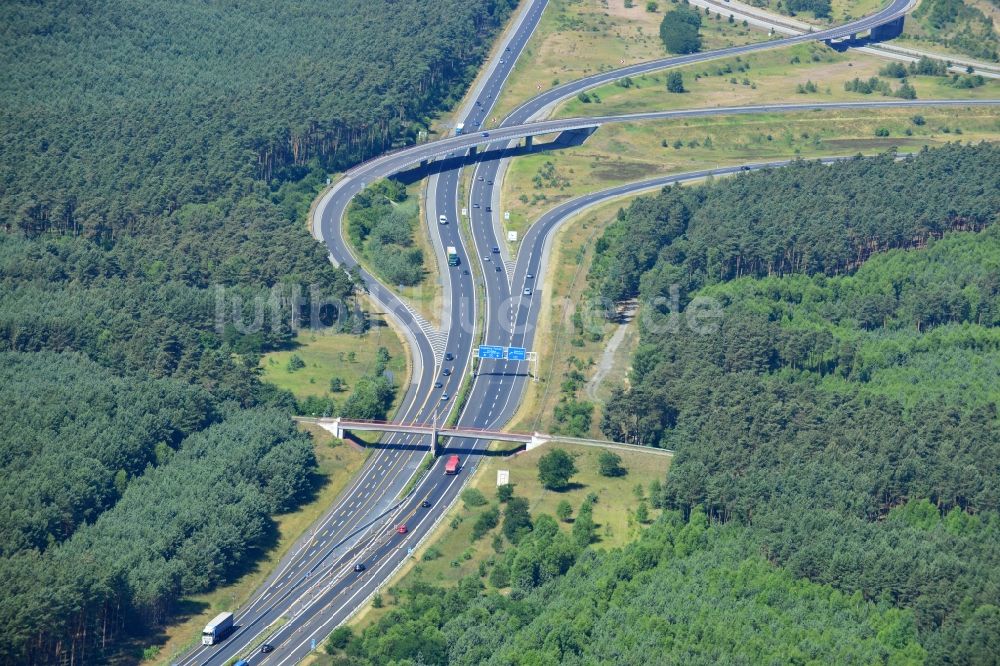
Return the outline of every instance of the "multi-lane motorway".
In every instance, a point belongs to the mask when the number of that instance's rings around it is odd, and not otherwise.
[[[387,312],[407,339],[413,359],[413,375],[396,418],[410,422],[444,421],[451,413],[465,377],[473,367],[472,350],[477,343],[532,346],[547,243],[559,222],[597,202],[673,182],[736,171],[736,167],[666,177],[622,186],[571,201],[546,214],[522,237],[516,262],[509,258],[499,237],[497,180],[502,156],[510,142],[529,135],[652,118],[821,108],[928,105],[898,100],[879,103],[820,105],[777,105],[669,112],[533,123],[529,121],[555,103],[588,88],[632,74],[811,39],[835,38],[880,24],[904,13],[913,0],[897,0],[879,13],[844,26],[814,34],[631,66],[554,88],[518,108],[496,129],[483,130],[473,125],[485,123],[500,90],[538,22],[547,1],[534,0],[521,9],[475,87],[465,112],[466,134],[397,151],[351,169],[317,205],[314,232],[328,245],[332,261],[343,267],[358,265],[342,234],[341,221],[351,198],[368,184],[425,160],[453,160],[448,166],[461,167],[471,146],[485,146],[486,152],[475,164],[468,200],[458,202],[460,168],[444,168],[430,180],[427,216],[437,245],[457,247],[463,263],[443,270],[446,296],[441,332],[405,306],[393,292],[362,271],[373,300]],[[452,440],[447,447],[460,453],[465,465],[459,476],[445,476],[439,461],[406,498],[398,498],[424,459],[426,442],[396,435],[374,450],[361,473],[304,540],[297,544],[245,607],[236,611],[237,630],[219,646],[199,646],[175,664],[225,664],[240,657],[252,664],[294,664],[385,583],[419,540],[428,534],[455,498],[476,461],[474,441]],[[501,426],[511,417],[527,380],[526,363],[481,360],[459,423],[481,428]],[[467,207],[472,243],[466,243],[458,211]],[[266,655],[257,649],[265,641],[275,649]],[[481,289],[485,311],[478,311],[477,289]],[[936,103],[967,106],[969,102],[943,101]],[[404,535],[395,529],[403,523],[408,528]],[[448,223],[438,224],[438,215],[444,215]]]

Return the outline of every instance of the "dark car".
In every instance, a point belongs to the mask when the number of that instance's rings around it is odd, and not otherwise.
[[[366,568],[365,564],[361,563],[357,563],[354,567],[354,571],[359,573],[363,572],[367,569]]]
[[[496,266],[495,269],[496,272],[502,272],[502,268],[500,266]]]
[[[488,138],[489,136],[489,132],[483,132],[482,135],[483,138]]]
[[[478,209],[480,208],[480,204],[478,203],[474,203],[473,206],[473,208]]]
[[[443,388],[443,383],[439,381],[434,383],[434,388],[438,389]]]
[[[470,274],[468,270],[467,269],[463,269],[462,273],[464,274],[462,275],[468,275]]]
[[[426,500],[425,500],[421,502],[421,507],[426,508],[430,508],[432,505],[430,501]]]
[[[748,166],[742,166],[741,169],[743,171],[749,171],[752,169]]]
[[[498,247],[493,247],[492,252],[494,254],[499,254],[500,252],[500,248]]]
[[[488,212],[492,212],[492,207],[487,205],[485,210]]]
[[[444,357],[446,361],[450,361],[454,360],[454,355],[450,352],[446,352],[448,353],[445,353]]]
[[[263,654],[267,654],[272,652],[275,648],[273,646],[267,643],[265,643],[261,645],[261,647],[260,652]]]
[[[453,373],[452,372],[450,368],[445,368],[442,372],[443,375],[445,376],[449,376]]]

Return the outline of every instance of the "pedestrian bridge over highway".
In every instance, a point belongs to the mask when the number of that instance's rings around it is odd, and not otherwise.
[[[430,450],[438,452],[438,437],[442,436],[469,439],[512,442],[525,444],[526,450],[531,450],[552,441],[611,449],[638,451],[655,454],[672,456],[674,452],[669,450],[605,440],[569,437],[536,432],[530,433],[521,433],[460,427],[441,427],[431,424],[400,423],[396,422],[345,419],[341,418],[315,418],[297,417],[297,421],[317,424],[341,440],[349,431],[368,432],[382,432],[430,436]]]

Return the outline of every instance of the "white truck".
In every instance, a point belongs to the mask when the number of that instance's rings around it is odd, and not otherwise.
[[[233,613],[229,612],[223,612],[216,616],[212,621],[208,623],[203,631],[202,640],[202,645],[213,645],[226,637],[233,629]]]
[[[456,137],[458,135],[459,135],[463,134],[464,128],[464,123],[457,123],[454,129]]]

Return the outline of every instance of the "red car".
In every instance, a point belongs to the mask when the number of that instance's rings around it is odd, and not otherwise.
[[[403,524],[399,525],[396,529],[397,533],[402,534],[406,534],[408,531],[407,525]]]

